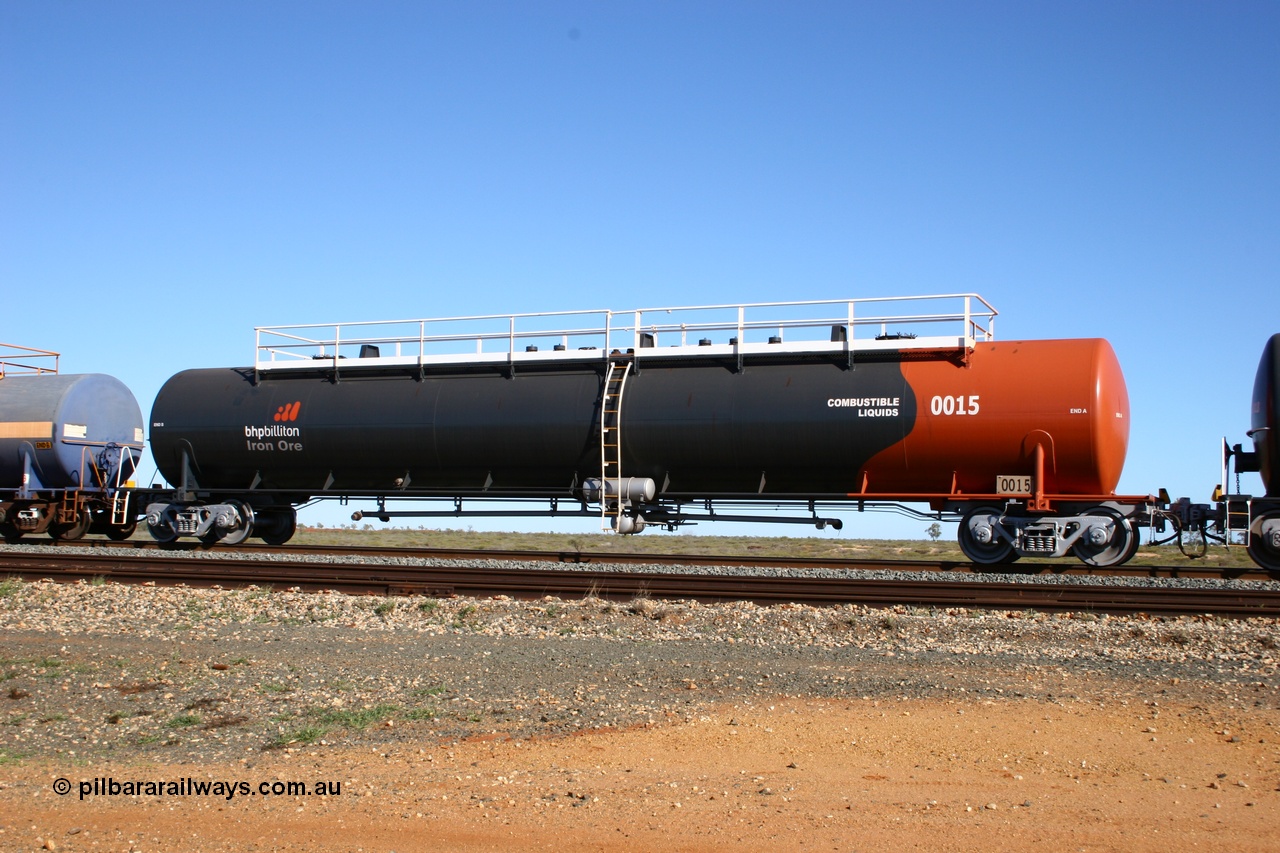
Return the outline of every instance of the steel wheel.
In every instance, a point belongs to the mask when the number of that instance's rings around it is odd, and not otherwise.
[[[259,524],[259,530],[257,534],[264,542],[270,545],[280,545],[289,540],[293,535],[296,529],[296,514],[292,507],[273,507],[260,510],[258,514]]]
[[[1280,511],[1272,511],[1259,516],[1252,524],[1247,551],[1256,564],[1275,576],[1280,574]]]
[[[988,565],[1014,562],[1018,557],[1012,544],[1000,538],[998,532],[999,520],[1003,513],[998,507],[982,506],[970,510],[961,520],[958,532],[958,543],[965,556],[973,562]]]
[[[1096,525],[1099,537],[1105,535],[1105,527],[1110,526],[1110,536],[1104,541],[1091,541],[1088,529],[1072,548],[1072,553],[1086,565],[1102,568],[1112,567],[1124,564],[1134,556],[1140,543],[1140,536],[1121,513],[1109,507],[1095,507],[1087,512],[1086,515],[1098,518],[1101,523]]]
[[[113,541],[122,541],[128,539],[136,532],[137,526],[136,519],[121,525],[109,525],[105,532],[107,537]]]
[[[83,537],[88,531],[92,521],[89,511],[81,511],[75,521],[69,524],[60,524],[56,523],[50,526],[49,531],[50,536],[56,540],[67,541],[77,540]]]
[[[234,546],[244,542],[254,531],[254,524],[255,518],[253,510],[247,503],[235,500],[226,502],[235,508],[240,520],[239,526],[222,534],[216,541],[221,544]]]
[[[153,524],[148,516],[147,525],[148,532],[154,540],[161,544],[166,544],[171,543],[178,539],[179,535],[177,531],[161,518],[159,524]]]

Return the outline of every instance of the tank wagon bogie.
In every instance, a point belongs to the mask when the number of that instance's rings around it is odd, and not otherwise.
[[[0,344],[0,536],[11,542],[25,535],[47,533],[57,539],[78,539],[92,530],[120,540],[131,535],[137,525],[131,480],[145,446],[141,412],[131,392],[118,379],[100,374],[65,375],[57,372],[55,353]],[[39,361],[39,357],[54,358],[52,365]]]
[[[959,524],[958,539],[962,550],[970,560],[983,564],[998,564],[1012,562],[1023,556],[1052,557],[1074,556],[1087,565],[1103,568],[1124,564],[1135,555],[1141,539],[1140,529],[1150,518],[1147,508],[1113,501],[1096,504],[1060,504],[1055,513],[1027,514],[1020,512],[1023,507],[992,505],[975,507],[964,512]]]
[[[172,542],[185,535],[200,539],[207,544],[239,545],[253,535],[269,544],[282,544],[291,538],[296,528],[296,512],[293,506],[272,504],[255,506],[247,500],[228,499],[218,503],[206,503],[197,498],[153,501],[146,506],[145,518],[149,533],[159,542]]]

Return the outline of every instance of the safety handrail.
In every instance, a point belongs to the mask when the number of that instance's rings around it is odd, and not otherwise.
[[[11,374],[45,373],[58,374],[60,353],[0,342],[0,379]]]
[[[391,357],[417,359],[447,355],[509,356],[542,345],[559,350],[599,350],[605,358],[612,349],[636,349],[661,345],[690,346],[689,334],[729,333],[729,345],[746,345],[751,334],[770,333],[770,338],[830,343],[829,329],[843,326],[849,339],[871,340],[889,335],[892,328],[952,325],[951,339],[961,346],[994,339],[994,319],[999,312],[977,293],[938,295],[686,306],[615,311],[606,309],[462,316],[446,318],[305,324],[255,327],[255,367],[264,370],[318,360]]]

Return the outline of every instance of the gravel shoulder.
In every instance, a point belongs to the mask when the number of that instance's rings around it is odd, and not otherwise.
[[[260,590],[210,590],[7,582],[0,590],[0,849],[153,850],[638,849],[952,849],[1207,849],[1268,850],[1280,846],[1279,624],[1275,621],[844,607],[701,605],[693,602],[384,598]],[[290,781],[341,783],[341,793],[323,796],[236,792],[230,797],[181,791],[93,792],[93,782],[230,781],[252,787]],[[71,782],[70,795],[53,793],[58,777]]]

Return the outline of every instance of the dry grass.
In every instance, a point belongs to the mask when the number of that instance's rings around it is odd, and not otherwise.
[[[965,560],[954,540],[901,540],[693,535],[616,536],[611,534],[484,532],[450,529],[406,528],[365,529],[300,527],[290,544],[548,551],[576,552],[832,558],[836,559]],[[1142,547],[1130,565],[1185,565],[1198,567],[1247,568],[1254,567],[1243,546],[1210,548],[1207,558],[1192,561],[1183,556],[1175,546]],[[1064,565],[1079,564],[1073,559],[1048,561],[1026,560],[1022,562]]]
[[[289,544],[400,548],[440,548],[636,554],[783,557],[966,561],[954,539],[955,527],[947,524],[943,537],[937,540],[849,539],[830,534],[814,537],[703,535],[661,533],[621,536],[604,533],[540,533],[494,532],[453,529],[375,527],[370,524],[362,528],[300,526]],[[1243,545],[1227,548],[1213,544],[1204,558],[1192,560],[1180,553],[1176,545],[1151,546],[1143,545],[1129,566],[1167,565],[1235,570],[1256,569]],[[15,593],[22,581],[10,578],[0,580],[0,599]],[[1024,559],[1018,564],[1079,565],[1074,558],[1054,560]],[[139,540],[150,539],[141,529],[134,537]]]

